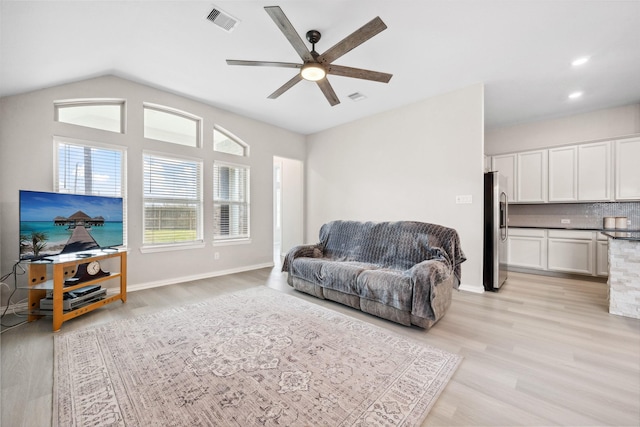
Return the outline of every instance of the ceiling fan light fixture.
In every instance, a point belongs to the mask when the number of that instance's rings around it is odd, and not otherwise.
[[[306,80],[311,81],[317,81],[321,80],[326,77],[326,72],[325,68],[321,65],[317,63],[307,63],[303,65],[303,66],[300,72],[301,77]]]

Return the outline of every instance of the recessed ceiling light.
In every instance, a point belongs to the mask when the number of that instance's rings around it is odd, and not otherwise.
[[[583,65],[589,61],[590,57],[586,56],[585,57],[581,57],[574,60],[571,64],[571,65],[575,67]]]
[[[568,95],[568,98],[571,99],[577,99],[582,97],[583,96],[583,92],[579,91],[577,91]]]

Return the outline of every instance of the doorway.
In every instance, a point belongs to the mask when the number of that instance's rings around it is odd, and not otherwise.
[[[304,176],[303,161],[279,157],[274,157],[273,166],[273,202],[274,210],[273,215],[274,221],[273,226],[274,234],[273,239],[274,245],[273,254],[275,266],[281,264],[283,258],[289,249],[304,242]]]

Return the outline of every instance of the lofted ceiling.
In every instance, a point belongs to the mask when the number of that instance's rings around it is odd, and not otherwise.
[[[640,102],[640,0],[580,0],[428,0],[218,1],[0,1],[0,97],[108,74],[119,76],[194,99],[303,134],[309,134],[477,83],[485,84],[485,125],[490,128],[575,114],[588,111]],[[266,97],[295,75],[295,69],[233,66],[226,65],[225,59],[300,62],[300,58],[263,7],[279,5],[303,39],[307,30],[316,29],[323,35],[315,50],[321,53],[378,15],[389,28],[335,61],[336,64],[390,73],[394,76],[388,84],[336,76],[328,77],[341,103],[332,108],[314,82],[302,81],[274,101]],[[214,6],[240,20],[232,32],[226,32],[205,18]],[[591,57],[585,65],[573,68],[571,62],[582,55]],[[367,98],[356,102],[348,96],[358,92]],[[582,90],[582,98],[571,100],[567,95]]]

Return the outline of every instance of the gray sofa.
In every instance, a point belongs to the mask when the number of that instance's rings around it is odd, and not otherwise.
[[[314,296],[339,302],[371,314],[403,324],[429,328],[442,318],[451,304],[453,287],[457,289],[460,283],[460,264],[465,261],[456,230],[438,225],[411,221],[391,222],[378,222],[335,221],[322,225],[319,235],[320,242],[313,245],[303,245],[292,248],[285,257],[282,270],[288,273],[288,283],[296,289]]]

